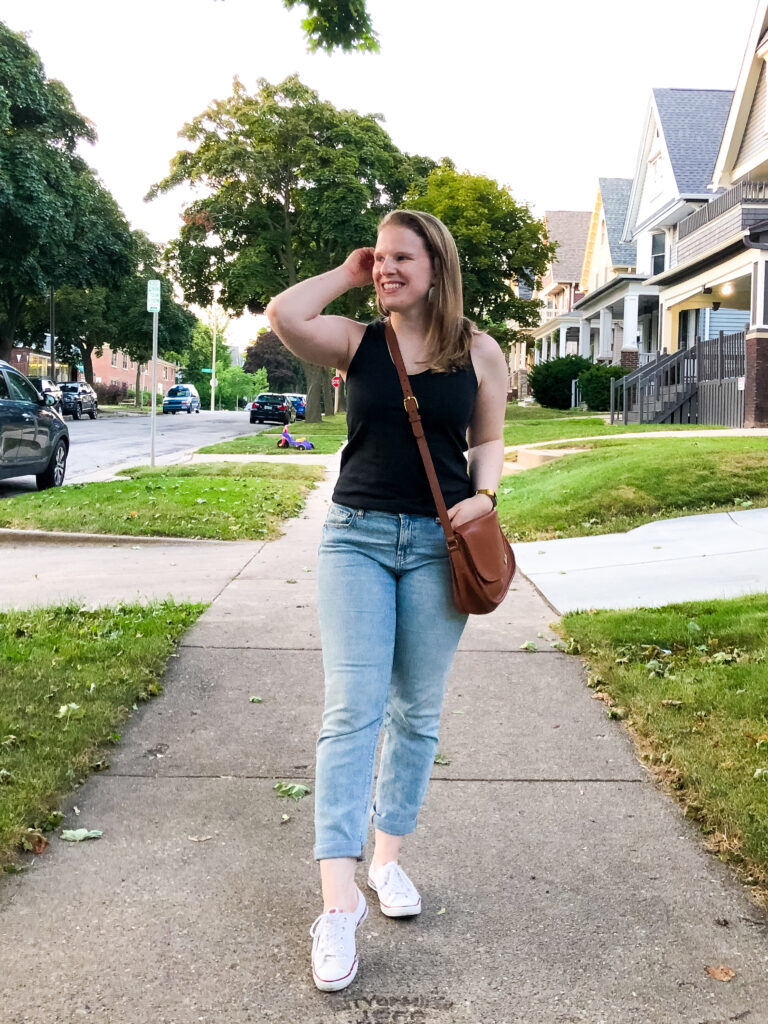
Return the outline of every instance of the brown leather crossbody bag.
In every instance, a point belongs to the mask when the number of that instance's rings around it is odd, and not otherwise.
[[[453,527],[450,521],[426,440],[416,399],[413,394],[394,330],[388,321],[385,328],[387,342],[403,390],[404,406],[422,458],[433,498],[446,539],[451,566],[454,604],[459,611],[470,614],[485,614],[494,610],[507,595],[515,570],[515,561],[511,546],[502,532],[496,508],[457,527]]]

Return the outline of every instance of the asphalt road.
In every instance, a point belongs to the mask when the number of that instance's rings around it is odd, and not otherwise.
[[[150,418],[146,415],[103,414],[93,421],[86,417],[79,421],[66,420],[69,430],[71,443],[65,483],[84,482],[108,478],[118,467],[149,464],[150,459]],[[261,431],[273,425],[250,425],[247,412],[202,412],[198,414],[157,415],[155,459],[165,462],[174,461],[188,451],[244,434]],[[11,479],[0,483],[0,498],[36,489],[34,476]]]

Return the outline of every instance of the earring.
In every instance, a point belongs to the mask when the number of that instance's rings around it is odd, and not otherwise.
[[[427,300],[428,302],[432,302],[435,288],[434,290],[434,285],[432,285],[429,289],[427,295]]]

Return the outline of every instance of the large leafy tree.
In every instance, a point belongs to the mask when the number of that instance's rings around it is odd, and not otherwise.
[[[282,344],[277,336],[272,331],[265,331],[245,350],[244,368],[247,372],[254,373],[264,367],[271,388],[277,392],[286,391],[291,392],[302,391],[301,363]]]
[[[520,299],[509,286],[516,281],[535,289],[554,255],[555,245],[548,240],[543,221],[536,219],[527,206],[517,203],[508,190],[493,180],[484,176],[458,172],[450,161],[444,160],[439,167],[434,168],[425,180],[417,181],[403,205],[431,213],[445,223],[455,238],[461,265],[466,313],[504,345],[516,339],[516,331],[507,326],[507,321],[514,321],[521,327],[538,325],[540,301]]]
[[[261,79],[256,93],[250,96],[237,79],[230,98],[213,104],[180,132],[191,145],[174,156],[169,175],[151,190],[150,197],[186,182],[198,187],[202,195],[187,207],[180,237],[168,250],[167,259],[188,300],[205,307],[212,303],[215,284],[221,282],[220,304],[239,315],[244,307],[260,313],[273,296],[296,281],[325,271],[342,262],[353,248],[373,242],[377,221],[389,209],[399,204],[411,186],[435,167],[433,161],[400,153],[380,124],[380,117],[335,108],[293,75],[276,86]],[[358,317],[371,312],[369,293],[359,290],[345,294],[332,308],[336,312]],[[322,374],[305,366],[308,388],[307,418],[319,420]]]
[[[94,128],[75,108],[70,94],[60,82],[47,79],[40,59],[23,38],[0,23],[0,358],[8,358],[28,307],[52,285],[78,288],[112,284],[130,268],[130,236],[128,226],[114,200],[75,151],[79,142],[95,140]]]
[[[329,53],[338,48],[344,51],[379,51],[379,43],[372,26],[365,0],[283,0],[284,7],[290,9],[300,4],[307,9],[308,14],[302,23],[309,45],[311,51],[323,50]]]

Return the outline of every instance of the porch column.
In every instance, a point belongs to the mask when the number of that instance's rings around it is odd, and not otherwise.
[[[639,357],[637,343],[638,309],[639,299],[637,295],[629,294],[624,298],[623,323],[623,341],[621,355],[621,366],[634,370],[638,367]]]
[[[589,320],[585,318],[580,322],[579,331],[579,355],[588,359],[591,357],[591,326]]]
[[[599,326],[599,359],[611,358],[612,342],[612,314],[610,308],[605,308],[600,310]]]
[[[752,297],[750,316],[750,325],[746,336],[745,399],[745,427],[768,427],[768,276],[766,272],[765,252],[760,252],[760,259],[753,264]]]
[[[558,353],[561,358],[566,355],[567,333],[567,325],[561,325],[559,329],[559,351]]]

